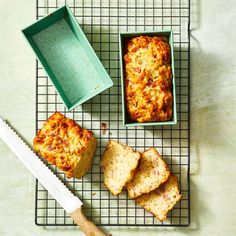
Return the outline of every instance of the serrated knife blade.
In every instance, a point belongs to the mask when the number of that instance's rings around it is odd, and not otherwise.
[[[80,227],[83,232],[87,235],[106,235],[96,227],[92,222],[88,221],[81,211],[82,201],[71,192],[64,184],[38,157],[31,149],[20,137],[0,116],[0,138],[5,142],[21,161],[28,169],[48,191],[55,199],[65,210]]]
[[[0,135],[1,139],[5,142],[28,169],[39,181],[57,201],[65,210],[68,214],[72,212],[83,204],[78,197],[74,196],[71,192],[62,182],[38,157],[18,135],[1,117],[0,119]]]

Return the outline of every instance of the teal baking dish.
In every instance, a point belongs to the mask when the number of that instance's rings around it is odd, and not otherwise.
[[[146,126],[167,125],[173,125],[177,123],[176,99],[175,84],[175,80],[174,59],[174,51],[173,32],[170,30],[158,30],[160,31],[136,32],[128,32],[120,33],[119,36],[119,41],[120,63],[121,75],[122,97],[122,105],[123,125],[126,126]],[[124,70],[124,64],[123,60],[124,56],[124,41],[128,38],[136,37],[137,36],[142,36],[140,35],[157,36],[164,36],[168,37],[169,42],[171,49],[171,57],[172,79],[173,87],[172,85],[173,101],[173,119],[169,121],[159,122],[142,122],[144,123],[128,121],[129,120],[126,108],[125,93],[125,84],[124,79],[125,81]]]
[[[23,33],[52,82],[63,101],[66,107],[70,110],[112,86],[113,82],[102,65],[76,20],[68,6],[65,5],[26,28],[22,30]]]

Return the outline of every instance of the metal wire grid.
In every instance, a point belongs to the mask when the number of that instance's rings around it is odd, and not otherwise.
[[[36,71],[37,75],[36,86],[36,130],[42,127],[43,122],[55,111],[59,111],[78,122],[82,127],[93,130],[99,142],[92,168],[82,180],[67,179],[63,173],[53,166],[49,165],[74,193],[80,197],[84,203],[85,214],[97,225],[122,226],[188,226],[190,222],[189,161],[190,122],[189,117],[189,67],[190,45],[189,34],[190,0],[135,0],[129,1],[121,0],[117,1],[107,0],[103,1],[83,0],[76,1],[44,0],[37,0],[37,19],[41,18],[57,8],[66,4],[70,7],[104,66],[114,82],[114,86],[70,112],[66,110],[54,88],[37,61]],[[118,31],[132,31],[155,30],[171,27],[174,33],[175,57],[176,87],[177,99],[178,124],[173,126],[137,127],[124,128],[122,124],[120,76],[119,63]],[[100,166],[100,158],[109,139],[113,139],[126,144],[141,152],[150,147],[155,147],[163,156],[173,174],[178,176],[179,184],[183,198],[168,215],[168,219],[161,223],[155,219],[152,215],[137,205],[133,200],[129,200],[125,191],[115,197],[104,187]],[[44,226],[70,226],[74,225],[73,221],[41,185],[37,181],[36,186],[36,205],[35,218],[36,224]],[[106,123],[108,129],[105,133],[101,128],[101,123]]]

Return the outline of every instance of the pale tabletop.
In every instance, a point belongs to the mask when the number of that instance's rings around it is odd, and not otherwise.
[[[199,236],[212,235],[236,235],[236,173],[236,147],[235,143],[236,137],[236,82],[235,78],[236,56],[235,42],[236,38],[235,0],[224,1],[218,0],[198,1],[194,0],[192,23],[191,56],[191,226],[186,228],[153,228],[149,229],[139,228],[104,228],[113,235],[195,235]],[[0,115],[5,118],[31,143],[35,132],[35,57],[21,34],[21,29],[35,21],[35,1],[23,0],[19,1],[11,0],[0,0]],[[82,235],[80,231],[73,228],[51,228],[47,229],[35,225],[34,216],[35,180],[0,139],[0,167],[1,171],[0,180],[0,235]]]

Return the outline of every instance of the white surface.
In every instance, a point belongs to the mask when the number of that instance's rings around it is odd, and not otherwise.
[[[236,26],[235,11],[236,4],[235,0],[222,1],[218,0],[202,0],[200,4],[194,1],[195,11],[193,19],[195,29],[192,34],[198,42],[192,39],[191,60],[191,159],[192,164],[191,187],[191,207],[192,225],[188,228],[124,229],[118,230],[106,228],[114,235],[164,235],[194,235],[198,236],[213,235],[221,235],[230,236],[236,235],[236,191],[235,187],[236,177],[235,173],[236,159],[235,155],[236,151],[235,141],[236,137],[236,82],[235,78],[236,54],[235,44],[236,38],[235,30]],[[35,59],[31,50],[25,42],[20,30],[35,20],[35,1],[25,0],[18,1],[14,0],[0,0],[0,9],[0,114],[19,130],[30,143],[34,136],[35,124]],[[4,143],[0,140],[0,167],[1,171],[0,182],[0,235],[80,235],[79,231],[71,228],[45,229],[34,224],[34,200],[35,180]]]

